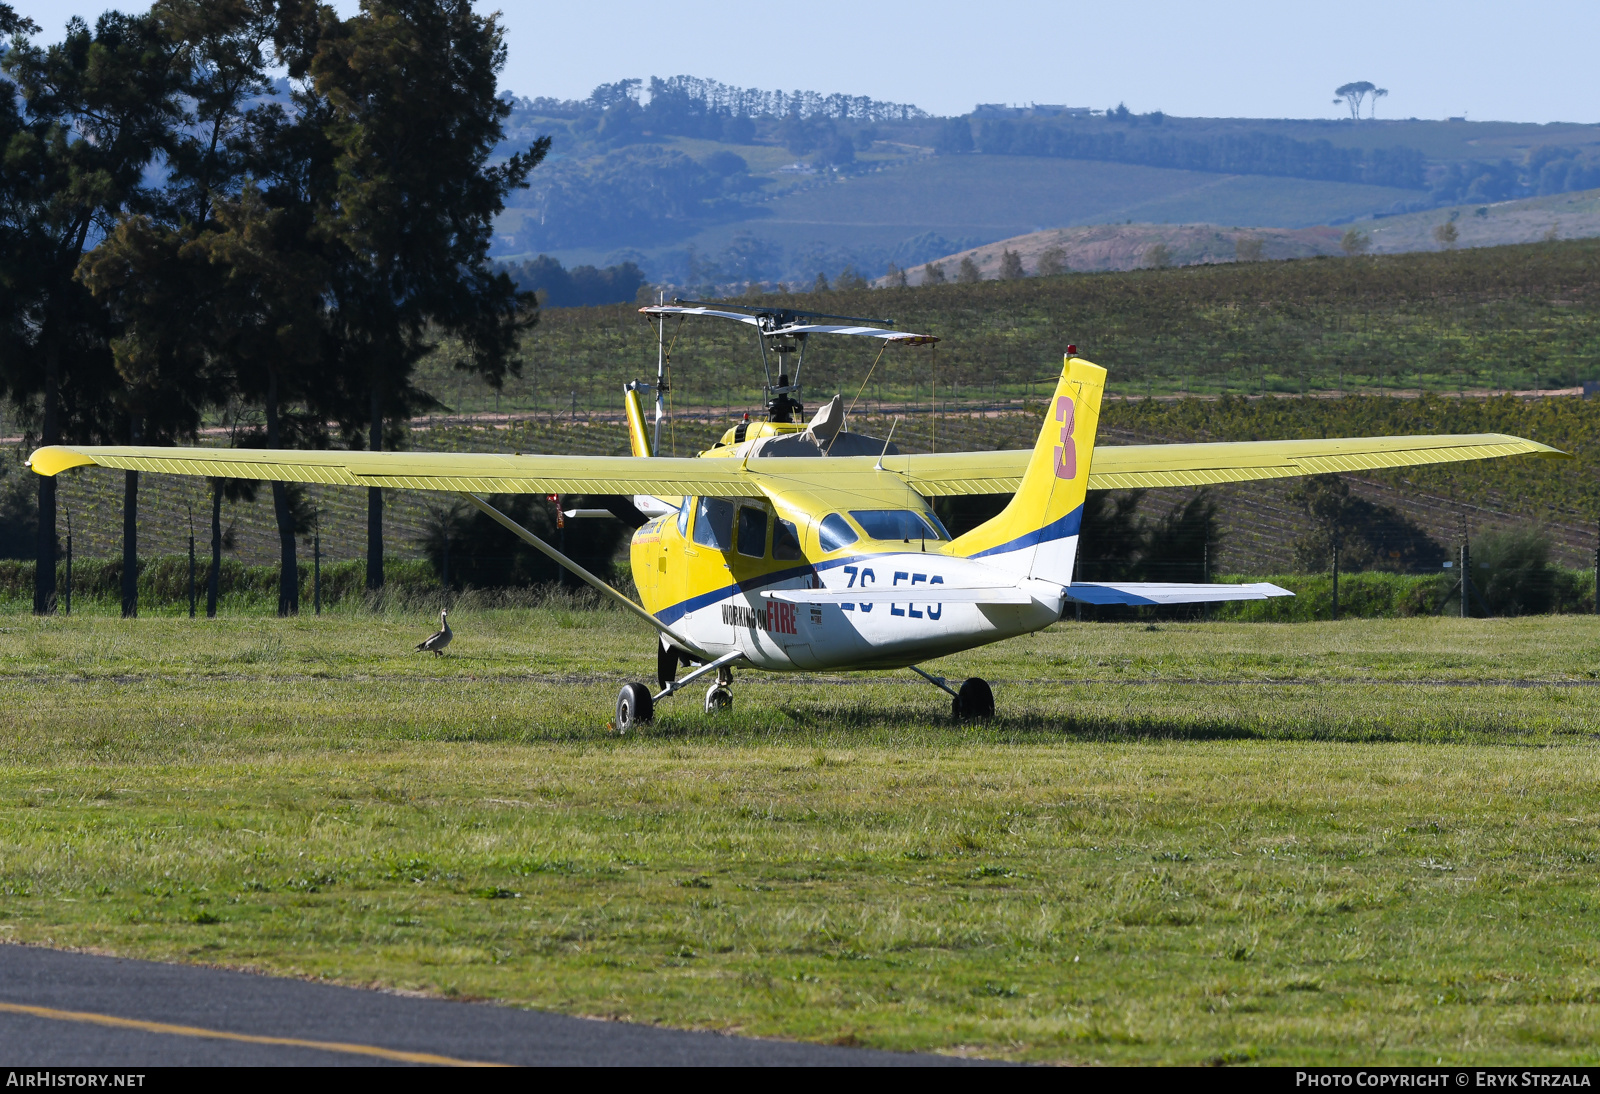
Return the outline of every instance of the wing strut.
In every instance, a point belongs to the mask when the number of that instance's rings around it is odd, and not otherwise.
[[[659,631],[687,652],[703,660],[711,660],[710,655],[696,645],[679,634],[647,610],[498,510],[481,496],[464,491],[462,496],[483,513],[600,592]]]

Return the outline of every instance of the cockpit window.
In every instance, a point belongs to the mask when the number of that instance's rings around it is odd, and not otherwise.
[[[881,540],[898,540],[947,539],[948,535],[938,523],[936,518],[931,522],[922,514],[909,510],[862,510],[849,513],[870,537]]]
[[[744,555],[755,558],[764,558],[766,551],[767,511],[763,508],[745,505],[740,507],[737,536],[738,552]]]
[[[857,541],[859,537],[853,528],[836,512],[822,519],[818,529],[818,540],[823,551],[829,552],[843,548]]]
[[[690,497],[683,497],[677,519],[677,526],[680,537],[687,534],[689,520],[694,499]]]
[[[697,544],[711,547],[721,551],[731,550],[733,546],[732,526],[735,506],[728,500],[717,498],[702,497],[698,501],[692,540]]]

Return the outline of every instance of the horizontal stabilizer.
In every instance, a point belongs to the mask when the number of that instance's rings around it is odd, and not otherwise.
[[[858,589],[791,589],[762,592],[763,598],[787,603],[825,605],[864,603],[870,604],[900,602],[925,603],[968,603],[984,605],[1025,605],[1033,602],[1030,594],[1018,586],[1001,586],[982,588],[965,588],[919,584],[914,587],[905,586]]]
[[[1132,583],[1073,583],[1066,589],[1069,599],[1083,603],[1101,605],[1167,605],[1252,600],[1295,595],[1289,591],[1270,583],[1228,584]]]

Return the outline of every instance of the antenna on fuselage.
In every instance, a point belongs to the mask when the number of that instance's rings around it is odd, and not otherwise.
[[[886,470],[883,465],[882,461],[892,440],[893,433],[898,423],[898,418],[892,419],[891,428],[885,442],[884,448],[874,469],[880,471]]]

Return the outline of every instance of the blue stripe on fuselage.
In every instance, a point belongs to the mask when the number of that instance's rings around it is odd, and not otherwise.
[[[752,578],[692,597],[655,613],[663,622],[671,624],[686,614],[714,604],[738,592],[752,592],[786,580],[815,574],[819,571],[849,564],[874,557],[874,555],[856,555],[793,567]],[[887,555],[898,552],[881,552]]]
[[[1048,525],[1019,537],[1001,545],[978,552],[968,557],[975,559],[1017,551],[1049,542],[1078,535],[1080,531],[1083,508],[1082,504],[1076,509]]]

